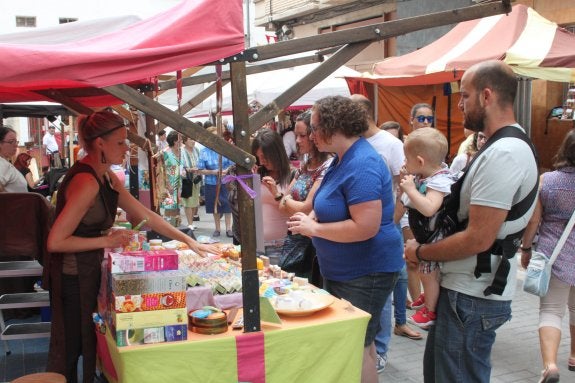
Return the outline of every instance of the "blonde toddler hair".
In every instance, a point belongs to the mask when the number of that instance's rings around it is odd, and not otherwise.
[[[446,137],[437,129],[429,127],[425,127],[416,130],[409,134],[405,140],[404,148],[411,153],[420,156],[431,165],[440,165],[445,159],[448,152],[448,143]]]

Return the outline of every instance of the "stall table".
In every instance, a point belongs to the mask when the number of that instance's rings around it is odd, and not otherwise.
[[[271,326],[262,323],[262,332],[245,333],[229,328],[226,333],[214,335],[201,335],[188,331],[188,341],[121,347],[117,347],[109,332],[99,336],[99,354],[104,374],[109,381],[122,383],[173,382],[232,383],[245,382],[258,383],[313,382],[351,383],[360,381],[364,340],[369,314],[352,306],[348,302],[336,299],[331,306],[305,317],[282,317],[282,327]]]

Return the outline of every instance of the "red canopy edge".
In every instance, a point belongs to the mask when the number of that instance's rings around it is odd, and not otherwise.
[[[103,94],[82,94],[82,89],[103,87],[120,84],[136,85],[149,83],[152,77],[177,70],[205,64],[239,53],[244,49],[243,16],[242,0],[187,0],[169,10],[150,18],[110,32],[105,30],[100,34],[84,39],[72,39],[56,44],[35,43],[28,33],[21,44],[11,39],[10,43],[0,42],[0,102],[14,102],[48,100],[34,91],[55,89],[63,91],[74,89],[74,99],[87,106],[102,106],[120,103],[119,99]]]

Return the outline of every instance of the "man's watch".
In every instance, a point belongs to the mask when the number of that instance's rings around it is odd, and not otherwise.
[[[279,193],[275,195],[274,200],[276,201],[280,201],[284,196],[284,194],[283,193]]]

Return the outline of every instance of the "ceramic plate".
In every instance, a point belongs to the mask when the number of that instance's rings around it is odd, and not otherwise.
[[[327,294],[306,293],[302,295],[306,301],[311,301],[311,307],[301,308],[293,309],[281,308],[277,308],[277,300],[271,301],[274,308],[278,314],[286,316],[307,316],[324,309],[331,305],[335,299],[333,295]]]

